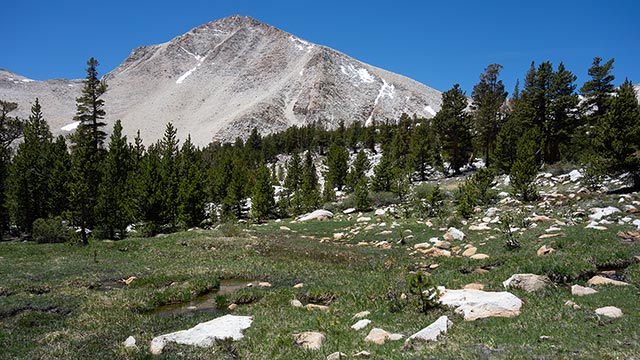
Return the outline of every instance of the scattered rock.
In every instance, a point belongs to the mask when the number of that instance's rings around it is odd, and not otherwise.
[[[466,257],[470,257],[476,254],[477,250],[477,248],[475,247],[469,247],[469,248],[465,250],[462,254],[462,256]]]
[[[237,309],[238,305],[239,304],[233,303],[228,306],[228,310],[233,311],[236,309]]]
[[[447,231],[443,236],[444,239],[449,241],[454,240],[460,240],[460,241],[464,239],[465,235],[463,232],[454,227],[450,227]]]
[[[375,215],[378,216],[382,216],[386,214],[386,211],[383,209],[376,209],[375,211]]]
[[[353,357],[369,357],[370,355],[370,353],[368,351],[364,350],[353,354]]]
[[[129,285],[138,278],[134,276],[132,276],[122,281],[124,284]]]
[[[343,353],[339,352],[335,352],[327,356],[326,360],[333,360],[346,359],[347,357],[347,355]]]
[[[299,307],[297,308],[303,307],[303,305],[299,300],[295,299],[293,300],[291,300],[290,303],[293,307]]]
[[[490,228],[486,223],[481,223],[477,225],[473,225],[469,226],[469,230],[472,231],[479,231],[492,230],[491,226]]]
[[[448,330],[452,325],[452,323],[447,316],[442,316],[433,323],[425,328],[414,334],[409,337],[405,342],[405,344],[410,343],[413,341],[437,341],[438,337],[443,334],[446,334]]]
[[[576,170],[572,170],[568,175],[570,179],[571,182],[575,182],[584,177],[584,176],[580,171]]]
[[[365,217],[364,216],[357,218],[356,222],[367,222],[371,221],[371,217]]]
[[[344,238],[345,234],[341,232],[339,233],[334,233],[333,235],[333,239],[336,240],[340,240]]]
[[[490,218],[495,216],[499,210],[498,208],[492,207],[488,209],[487,209],[484,215],[486,216],[484,217],[488,217]]]
[[[480,318],[493,317],[512,317],[520,314],[520,309],[523,303],[518,297],[508,292],[488,292],[470,289],[448,290],[439,286],[440,293],[442,294],[438,301],[444,305],[455,308],[455,312],[463,315],[465,321],[472,321]]]
[[[452,245],[450,242],[446,241],[439,241],[435,243],[434,242],[434,246],[441,249],[450,249]]]
[[[587,285],[591,286],[596,285],[608,285],[625,286],[629,285],[628,283],[616,280],[601,276],[595,276],[588,280]]]
[[[634,231],[629,231],[623,232],[625,231],[618,231],[617,236],[621,238],[623,242],[633,242],[640,241],[640,232]]]
[[[599,308],[595,310],[595,313],[599,315],[606,316],[612,318],[618,318],[623,316],[623,312],[619,308],[612,306],[608,306],[600,308]]]
[[[267,282],[259,282],[258,285],[258,287],[271,287],[272,285],[271,283]]]
[[[578,296],[582,296],[594,294],[598,292],[597,290],[588,287],[584,287],[579,285],[574,285],[571,287],[571,291],[572,295]]]
[[[348,208],[343,211],[344,214],[348,215],[353,213],[357,210],[354,208]]]
[[[479,260],[481,260],[489,258],[489,255],[485,254],[475,254],[471,256],[470,255],[470,259]]]
[[[356,314],[352,317],[354,319],[363,318],[371,314],[370,313],[369,311],[363,311]]]
[[[367,319],[364,319],[360,320],[351,326],[351,328],[357,331],[362,329],[369,325],[371,322],[371,321]]]
[[[537,256],[544,256],[549,254],[555,251],[555,249],[549,246],[545,245],[542,245],[537,251]]]
[[[546,234],[542,234],[537,238],[542,239],[544,239],[557,237],[564,236],[564,234],[562,233],[548,233]],[[552,251],[555,249],[551,249]]]
[[[393,232],[390,230],[386,230],[384,231],[383,231],[377,234],[378,235],[386,236],[387,235],[391,235]]]
[[[290,231],[292,230],[288,227],[286,226],[280,226],[279,229],[283,231]]]
[[[307,304],[306,306],[307,310],[319,310],[327,312],[329,311],[329,307],[324,305],[311,304]]]
[[[380,345],[384,344],[386,340],[396,341],[403,338],[403,334],[398,334],[390,333],[382,329],[378,328],[373,328],[365,338],[364,340],[368,342],[373,342],[376,344]]]
[[[547,276],[532,274],[514,274],[508,279],[503,282],[503,285],[505,288],[514,287],[520,288],[528,292],[534,292],[542,289],[551,284],[551,280]]]
[[[312,212],[304,215],[297,219],[301,222],[312,220],[319,220],[321,221],[326,220],[333,217],[333,213],[327,210],[321,209]]]
[[[155,355],[160,355],[167,342],[174,342],[180,344],[207,347],[212,346],[217,339],[231,338],[237,340],[243,338],[242,330],[249,328],[253,320],[251,316],[226,315],[207,322],[201,323],[192,328],[171,333],[155,337],[151,342],[150,347],[150,352]]]
[[[569,300],[564,303],[565,306],[573,307],[572,308],[577,310],[582,308],[581,307],[581,306],[570,300]]]
[[[377,243],[374,246],[378,248],[385,249],[389,249],[391,248],[391,244],[387,241],[381,241]]]
[[[325,337],[322,333],[318,332],[302,332],[304,333],[293,334],[295,344],[309,350],[317,350],[321,348],[322,344],[325,339]]]
[[[607,230],[607,227],[603,226],[602,226],[596,221],[592,221],[586,226],[584,227],[588,229],[603,230]]]
[[[531,222],[548,222],[553,221],[555,220],[547,216],[541,215],[537,215],[530,217],[528,220]]]
[[[464,286],[464,289],[483,290],[484,289],[484,285],[479,283],[471,283]]]
[[[413,248],[416,250],[427,249],[431,247],[431,243],[429,242],[425,242],[423,243],[419,243],[414,245]]]
[[[431,248],[424,250],[418,250],[422,253],[431,257],[448,257],[452,256],[450,251],[441,249],[434,247],[435,248]]]
[[[589,210],[593,213],[587,217],[590,217],[588,218],[594,221],[598,221],[605,217],[617,212],[621,212],[621,210],[615,207],[609,206],[610,207],[602,208],[593,208]]]
[[[297,284],[296,284],[292,287],[298,289],[304,287],[304,283],[299,283]]]
[[[126,348],[137,348],[135,339],[133,336],[129,336],[123,343],[123,346]]]

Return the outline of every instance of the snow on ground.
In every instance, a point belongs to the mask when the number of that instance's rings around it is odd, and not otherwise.
[[[374,101],[374,105],[371,113],[365,123],[365,126],[370,126],[372,122],[373,117],[373,113],[375,110],[375,108],[383,97],[386,96],[392,99],[394,98],[395,88],[393,84],[388,84],[385,80],[381,78],[383,83],[381,87],[377,96]]]
[[[198,67],[200,67],[206,58],[207,56],[196,55],[181,47],[181,49],[191,56],[198,62],[196,66],[192,68],[182,75],[176,80],[176,84],[182,84],[184,81],[186,79],[196,71]]]
[[[375,81],[375,77],[368,72],[365,68],[357,68],[352,64],[348,64],[346,67],[342,65],[340,66],[341,72],[345,75],[349,76],[351,78],[357,78],[363,83],[371,83]]]
[[[424,110],[429,113],[433,116],[437,115],[436,114],[436,112],[431,106],[427,105],[428,106],[425,106]]]
[[[307,50],[305,51],[309,51],[315,46],[313,45],[308,42],[296,37],[292,36],[291,35],[289,39],[295,44],[295,45],[298,50],[302,51]]]
[[[72,123],[66,125],[61,128],[62,131],[72,131],[76,129],[79,126],[80,122],[81,121],[76,121]]]

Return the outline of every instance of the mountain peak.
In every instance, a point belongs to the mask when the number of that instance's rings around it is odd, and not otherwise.
[[[166,122],[172,122],[183,139],[190,133],[194,143],[203,147],[213,140],[231,141],[239,136],[245,138],[255,126],[262,134],[284,130],[290,126],[317,122],[331,129],[342,120],[348,123],[353,121],[396,120],[403,113],[429,118],[440,108],[441,94],[437,91],[405,77],[368,65],[332,49],[314,44],[247,16],[234,15],[201,25],[165,43],[139,47],[117,68],[104,77],[110,88],[104,96],[108,123],[121,118],[125,132],[132,137],[139,128],[144,142],[152,142],[162,137]],[[43,103],[46,119],[55,118],[58,122],[50,125],[54,131],[70,124],[75,108],[56,109],[54,117],[47,114],[47,104]],[[30,101],[42,91],[47,91],[46,83],[36,90],[26,84],[19,89],[14,85],[12,95],[22,94],[21,108],[28,111]],[[69,98],[72,104],[80,89],[71,83],[63,93],[56,89],[55,96]],[[7,93],[0,83],[0,99]]]

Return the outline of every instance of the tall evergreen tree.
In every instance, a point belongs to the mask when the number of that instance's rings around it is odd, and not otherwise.
[[[320,205],[320,193],[319,189],[318,178],[311,151],[306,151],[305,160],[303,165],[302,172],[301,182],[299,191],[301,203],[301,210],[304,212],[313,211]]]
[[[412,131],[409,146],[409,154],[408,159],[409,167],[412,172],[417,172],[419,181],[426,181],[429,167],[435,167],[438,165],[439,153],[437,146],[437,140],[433,128],[428,119],[422,119]]]
[[[81,122],[78,127],[78,131],[88,133],[88,138],[89,144],[93,149],[96,154],[102,149],[106,134],[104,130],[106,124],[103,120],[105,115],[104,106],[104,100],[100,98],[107,91],[107,84],[98,78],[98,73],[97,69],[99,62],[92,57],[87,62],[88,66],[86,70],[87,74],[84,81],[84,86],[80,97],[76,99],[76,115],[74,119]]]
[[[370,170],[371,165],[365,152],[362,148],[358,153],[350,169],[347,179],[347,183],[351,189],[351,190],[355,191],[357,184],[363,180],[368,180],[366,173]]]
[[[76,115],[74,119],[81,122],[75,132],[71,137],[72,168],[70,190],[70,204],[72,208],[74,223],[81,228],[81,239],[84,244],[88,244],[87,230],[95,225],[95,215],[94,211],[97,199],[98,189],[101,178],[100,171],[100,164],[104,154],[103,144],[106,134],[103,129],[106,124],[101,120],[105,117],[104,101],[100,98],[106,90],[106,84],[99,80],[97,71],[98,61],[91,57],[87,63],[88,67],[81,96],[76,99]]]
[[[553,163],[565,158],[569,155],[567,146],[579,125],[579,117],[577,111],[579,100],[578,96],[575,92],[576,87],[575,82],[577,78],[574,74],[566,69],[563,63],[560,63],[556,71],[553,73],[550,84],[550,99],[549,110],[550,114],[549,119],[545,125],[544,130],[546,134],[544,157],[545,161],[549,163]]]
[[[133,184],[135,195],[134,199],[135,203],[135,216],[138,221],[144,222],[145,226],[144,235],[149,236],[155,235],[164,221],[163,216],[165,191],[163,185],[163,178],[161,168],[161,152],[158,142],[149,146],[144,156],[140,161],[139,169],[136,173],[137,182],[134,180]]]
[[[264,164],[259,167],[252,193],[252,202],[251,215],[255,220],[260,221],[268,219],[269,215],[273,210],[275,206],[274,195],[274,191],[268,169],[265,164]]]
[[[50,212],[49,217],[61,216],[65,212],[69,210],[69,200],[70,198],[69,187],[71,168],[71,158],[67,146],[65,138],[60,134],[52,144],[50,149],[48,162],[50,167],[50,175],[48,183],[49,198],[48,208]]]
[[[607,112],[599,118],[594,129],[594,145],[597,156],[603,160],[604,171],[610,174],[619,174],[627,172],[631,174],[634,189],[640,189],[640,110],[637,97],[631,82],[627,79],[619,88],[610,103]]]
[[[511,169],[510,176],[511,183],[514,195],[519,197],[525,201],[532,201],[537,199],[538,195],[535,183],[538,170],[538,163],[536,159],[536,151],[540,136],[536,128],[527,131],[518,143],[517,153],[517,157],[515,162]]]
[[[329,148],[325,162],[328,169],[327,173],[325,175],[326,184],[330,184],[331,191],[335,186],[340,192],[342,189],[346,182],[346,178],[348,170],[348,163],[349,155],[344,143],[339,137],[337,140],[333,142]]]
[[[177,221],[178,191],[179,182],[177,161],[179,149],[178,145],[179,141],[177,138],[177,131],[170,121],[166,126],[164,136],[159,142],[160,160],[160,169],[162,181],[163,197],[162,216],[164,224],[175,227]]]
[[[300,204],[297,204],[297,198],[295,195],[299,193],[299,189],[302,181],[302,166],[300,157],[297,151],[294,151],[290,159],[287,164],[286,176],[284,182],[284,191],[281,197],[283,202],[282,207],[292,207],[296,208],[295,212],[299,213]]]
[[[458,84],[454,84],[453,88],[443,93],[442,104],[441,108],[434,118],[434,124],[441,142],[442,149],[449,163],[450,169],[456,174],[460,173],[460,168],[468,163],[472,150],[472,143],[471,124],[469,115],[466,113],[467,101],[464,91],[460,88]]]
[[[206,186],[205,166],[200,151],[192,143],[189,135],[183,145],[180,152],[178,164],[179,184],[177,198],[178,208],[177,210],[178,222],[184,226],[189,228],[199,225],[204,219],[204,209],[206,201],[206,194],[205,190]]]
[[[10,182],[11,194],[10,198],[12,216],[15,222],[22,231],[31,233],[33,221],[39,218],[47,218],[50,212],[49,206],[50,190],[48,185],[51,175],[50,155],[52,144],[52,135],[46,122],[43,117],[39,101],[37,97],[31,109],[31,114],[24,125],[24,140],[18,147],[12,163]]]
[[[486,166],[490,166],[490,155],[492,154],[497,136],[500,130],[504,117],[500,110],[508,94],[505,90],[502,80],[497,80],[503,65],[495,64],[490,64],[480,76],[480,82],[474,86],[472,93],[472,102],[474,129],[479,147],[484,154]]]
[[[8,115],[17,109],[17,104],[15,103],[0,100],[0,240],[2,240],[3,234],[8,230],[10,217],[8,212],[6,196],[7,192],[7,180],[9,172],[11,156],[11,143],[22,135],[22,123],[18,118]]]
[[[599,57],[595,57],[591,66],[588,70],[588,74],[592,79],[584,83],[580,90],[581,93],[585,98],[584,106],[589,118],[592,119],[591,124],[595,124],[596,119],[608,112],[608,108],[615,90],[613,82],[615,78],[611,73],[614,66],[614,60],[613,58],[602,64],[603,59]]]
[[[379,163],[374,167],[374,176],[372,180],[372,190],[376,192],[391,192],[397,173],[394,169],[393,162],[389,152],[383,152],[382,156]]]
[[[110,138],[108,151],[102,164],[102,180],[98,189],[99,193],[96,210],[97,221],[99,226],[103,231],[103,235],[113,240],[117,237],[121,239],[126,236],[126,228],[132,222],[131,214],[129,210],[130,194],[128,190],[129,178],[132,173],[132,155],[131,148],[127,142],[127,137],[122,135],[122,126],[119,119],[114,125],[113,132]]]

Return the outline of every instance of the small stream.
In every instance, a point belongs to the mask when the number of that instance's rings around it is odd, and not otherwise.
[[[224,303],[219,306],[216,300],[221,296],[232,294],[244,288],[257,286],[259,281],[250,279],[226,279],[220,281],[220,286],[218,290],[202,295],[188,302],[164,305],[157,308],[153,311],[153,314],[166,317],[183,316],[192,316],[199,313],[225,313],[229,310],[227,310]]]

